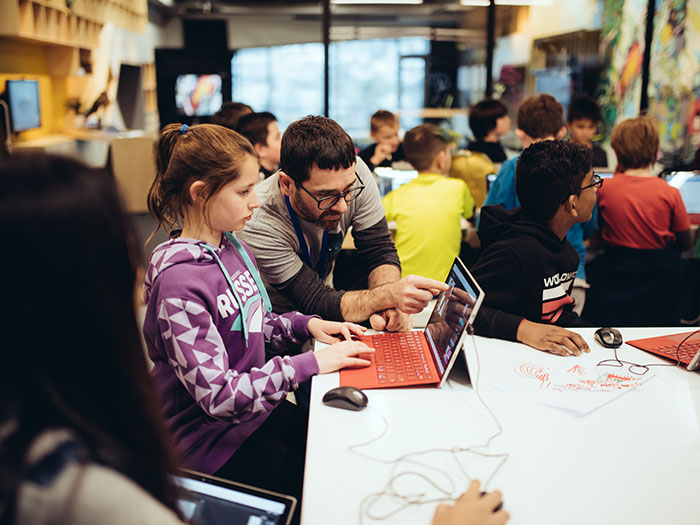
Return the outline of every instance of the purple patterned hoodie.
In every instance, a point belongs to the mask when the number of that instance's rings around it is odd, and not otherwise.
[[[213,255],[193,239],[175,238],[158,246],[152,254],[145,281],[146,318],[143,328],[149,356],[154,363],[152,374],[163,403],[166,420],[189,467],[210,474],[222,467],[239,447],[264,421],[289,392],[318,372],[317,360],[311,351],[295,356],[276,357],[265,363],[265,347],[282,354],[286,342],[298,343],[309,338],[308,323],[311,317],[294,312],[278,316],[267,312],[255,282],[235,246],[225,237],[220,247],[213,247],[229,274],[233,285],[247,310],[248,346],[244,342],[239,305]],[[243,244],[252,261],[252,252]]]

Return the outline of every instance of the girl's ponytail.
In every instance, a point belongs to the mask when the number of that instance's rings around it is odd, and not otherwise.
[[[191,201],[189,191],[191,184],[196,181],[204,181],[206,188],[206,195],[210,198],[224,185],[238,177],[244,160],[249,157],[258,158],[257,153],[250,142],[236,132],[218,125],[204,124],[189,127],[182,124],[169,124],[163,128],[154,150],[156,174],[148,193],[147,202],[149,212],[157,224],[147,243],[160,228],[167,230],[176,227]]]
[[[159,228],[173,227],[174,222],[168,212],[169,204],[164,191],[164,182],[166,178],[166,173],[172,157],[174,149],[181,134],[182,125],[178,124],[169,124],[163,128],[154,149],[155,171],[155,176],[148,193],[147,200],[147,206],[150,214],[158,225],[148,238],[146,242],[150,241]]]

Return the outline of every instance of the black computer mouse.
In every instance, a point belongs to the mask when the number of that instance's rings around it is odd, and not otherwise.
[[[324,404],[334,407],[357,411],[361,410],[367,406],[368,402],[368,398],[362,391],[357,388],[349,386],[344,386],[331,389],[324,395],[322,400]]]
[[[596,342],[600,345],[607,348],[617,348],[621,346],[623,342],[622,335],[618,329],[607,327],[603,327],[597,330],[594,337]]]

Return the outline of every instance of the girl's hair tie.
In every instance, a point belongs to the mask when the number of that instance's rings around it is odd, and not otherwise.
[[[183,124],[180,130],[180,134],[183,135],[184,135],[189,127],[187,124]]]

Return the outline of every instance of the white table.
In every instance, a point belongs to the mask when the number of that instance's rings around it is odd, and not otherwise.
[[[521,353],[529,361],[537,361],[537,351],[516,343],[476,337],[481,376],[479,380],[480,394],[503,426],[503,433],[493,441],[487,451],[509,453],[509,458],[493,478],[488,490],[501,489],[513,525],[638,524],[698,524],[700,519],[697,503],[700,499],[700,375],[679,368],[663,367],[652,368],[656,375],[637,388],[581,418],[512,395],[488,386],[504,373],[502,362],[512,362],[513,353]],[[366,391],[371,409],[352,412],[322,405],[322,394],[338,385],[338,373],[313,378],[302,518],[303,525],[379,523],[360,515],[358,510],[364,498],[384,488],[392,467],[351,453],[347,448],[374,438],[384,429],[381,413],[388,423],[388,431],[381,439],[359,450],[374,457],[394,458],[406,453],[431,448],[471,447],[485,442],[497,428],[463,372],[458,369],[442,389],[387,389]],[[429,524],[436,503],[409,507],[381,523]],[[492,474],[498,461],[463,453],[459,455],[469,476],[485,481]],[[455,482],[455,494],[465,489],[468,481],[445,452],[429,456],[430,463],[445,469]],[[667,329],[622,328],[625,340],[693,330],[676,327]],[[665,362],[624,344],[619,357],[640,363]],[[612,357],[612,351],[601,348],[593,340],[594,329],[579,330],[600,359]],[[476,375],[476,361],[471,339],[465,341],[472,380]],[[402,487],[425,492],[426,484],[415,479],[404,479]]]

